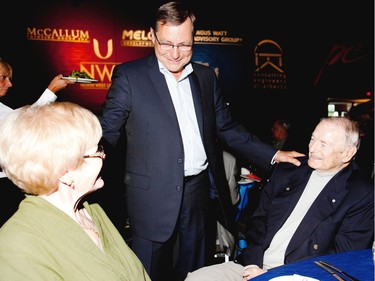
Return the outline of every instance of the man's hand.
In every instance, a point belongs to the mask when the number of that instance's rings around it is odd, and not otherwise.
[[[288,162],[293,164],[297,166],[300,166],[300,161],[295,158],[298,157],[305,156],[305,155],[296,151],[284,151],[280,150],[275,154],[274,161],[277,163],[284,162]]]
[[[259,266],[253,265],[250,265],[246,266],[242,275],[243,275],[243,277],[242,281],[246,281],[251,279],[266,272],[267,272],[267,270],[257,267]]]

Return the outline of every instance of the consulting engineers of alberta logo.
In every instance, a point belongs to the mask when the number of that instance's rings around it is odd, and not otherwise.
[[[273,40],[266,39],[259,42],[254,48],[255,68],[253,75],[253,89],[268,89],[287,90],[287,76],[284,70],[283,71],[282,51],[281,47]]]

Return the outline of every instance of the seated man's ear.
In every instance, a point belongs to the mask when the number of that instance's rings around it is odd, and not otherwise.
[[[342,161],[344,162],[342,163],[347,163],[351,161],[356,154],[357,152],[357,148],[355,146],[351,146],[351,147],[345,149],[345,151],[343,153],[344,156]]]

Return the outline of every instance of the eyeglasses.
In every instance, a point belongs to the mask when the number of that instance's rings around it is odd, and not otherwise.
[[[105,151],[104,153],[104,149],[102,145],[98,145],[97,151],[93,154],[89,155],[84,155],[83,158],[102,158],[100,159],[105,160],[106,156]]]
[[[192,50],[193,44],[190,45],[188,44],[181,43],[176,45],[168,43],[161,43],[158,38],[155,32],[154,31],[155,38],[161,49],[161,50],[165,51],[169,51],[173,49],[175,47],[181,51],[183,52],[187,52]]]

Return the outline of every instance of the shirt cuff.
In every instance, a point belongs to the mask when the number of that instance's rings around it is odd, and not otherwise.
[[[274,155],[272,159],[271,160],[271,165],[273,165],[277,162],[275,160],[276,156],[280,150],[278,150]]]
[[[42,95],[39,98],[33,105],[44,105],[53,102],[57,99],[57,96],[52,91],[47,88],[46,88]]]

